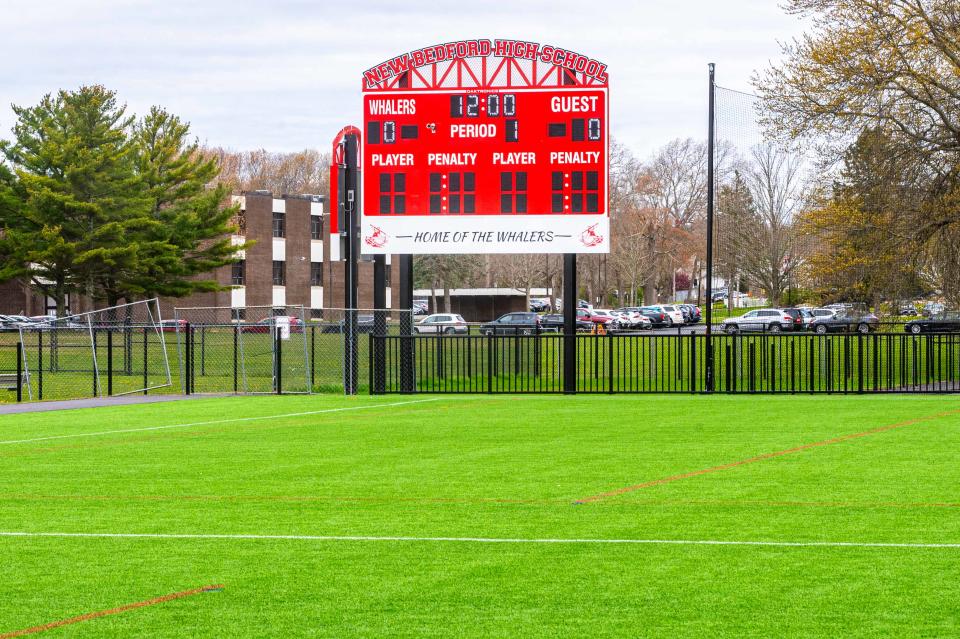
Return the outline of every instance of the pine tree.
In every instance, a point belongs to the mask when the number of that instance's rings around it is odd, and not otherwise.
[[[134,125],[132,138],[135,149],[136,169],[149,202],[149,217],[154,224],[147,226],[142,238],[139,270],[124,282],[127,289],[151,297],[155,295],[184,296],[196,291],[219,290],[217,281],[196,277],[236,260],[236,252],[248,245],[232,245],[230,234],[237,231],[231,224],[238,208],[223,206],[230,188],[220,183],[212,186],[220,172],[218,161],[199,152],[197,141],[189,141],[190,125],[157,106]]]
[[[137,236],[148,222],[139,176],[133,171],[132,148],[126,133],[133,119],[125,114],[126,107],[117,104],[115,93],[100,86],[88,86],[46,95],[36,107],[12,107],[17,117],[13,141],[1,143],[0,150],[16,171],[23,205],[18,215],[4,218],[4,241],[9,250],[4,275],[13,270],[28,278],[33,287],[56,300],[58,315],[64,314],[67,294],[80,292],[115,303],[117,292],[109,284],[136,270],[138,245],[130,239]]]

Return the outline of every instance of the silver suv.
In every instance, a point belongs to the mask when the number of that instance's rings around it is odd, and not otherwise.
[[[727,334],[735,334],[741,332],[762,332],[779,333],[793,328],[794,318],[783,309],[760,309],[750,311],[741,316],[728,318],[723,321],[722,328]]]

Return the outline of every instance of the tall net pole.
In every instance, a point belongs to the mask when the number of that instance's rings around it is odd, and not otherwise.
[[[708,133],[707,176],[706,261],[706,353],[705,376],[705,391],[711,393],[714,389],[714,378],[712,332],[713,316],[712,312],[713,302],[713,232],[714,210],[714,170],[715,148],[715,66],[713,62],[708,65],[709,72],[708,103]]]

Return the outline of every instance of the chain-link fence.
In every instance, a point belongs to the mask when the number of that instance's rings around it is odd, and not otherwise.
[[[375,343],[372,336],[407,335],[413,333],[413,311],[393,309],[357,309],[329,308],[315,313],[307,328],[314,389],[321,392],[359,392],[368,389],[371,379],[383,379],[383,342]]]
[[[164,334],[165,328],[155,311],[157,300],[148,300],[40,322],[23,322],[0,331],[0,391],[12,392],[18,387],[16,375],[20,375],[19,393],[21,399],[36,400],[69,399],[143,393],[172,386],[169,357]]]
[[[311,369],[307,345],[304,309],[298,305],[235,308],[225,307],[195,307],[175,309],[175,327],[177,339],[177,358],[181,385],[186,393],[305,393],[312,391]]]

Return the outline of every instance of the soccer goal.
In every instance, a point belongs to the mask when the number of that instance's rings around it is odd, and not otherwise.
[[[113,396],[143,393],[172,386],[169,356],[164,335],[165,326],[160,319],[156,298],[96,310],[35,323],[21,323],[16,329],[22,348],[22,371],[25,394],[29,400],[61,399]]]

